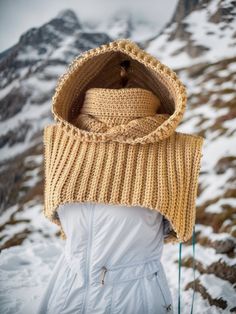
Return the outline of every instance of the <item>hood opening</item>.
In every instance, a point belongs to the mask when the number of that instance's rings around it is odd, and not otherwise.
[[[65,74],[60,77],[53,99],[52,112],[56,121],[67,127],[67,129],[72,129],[75,133],[89,137],[94,138],[94,134],[90,132],[79,129],[72,123],[80,113],[84,100],[86,91],[91,88],[109,88],[116,89],[123,88],[121,74],[121,65],[129,65],[127,69],[127,79],[126,88],[142,88],[150,91],[156,95],[160,100],[160,106],[157,113],[170,115],[170,117],[165,121],[154,131],[141,140],[146,143],[161,140],[169,136],[173,133],[180,122],[184,113],[186,104],[186,91],[184,86],[175,73],[170,69],[130,40],[126,39],[121,39],[89,50],[78,56],[69,67]],[[133,142],[142,142],[137,137]],[[105,140],[104,133],[101,139]],[[97,137],[102,134],[97,133]]]

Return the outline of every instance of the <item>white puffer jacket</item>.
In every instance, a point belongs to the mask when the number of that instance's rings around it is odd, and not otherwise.
[[[158,212],[142,207],[129,207],[117,205],[88,203],[72,203],[58,206],[58,214],[67,237],[63,253],[55,266],[41,301],[38,314],[73,314],[105,314],[109,313],[130,314],[152,314],[173,313],[173,307],[172,298],[163,267],[160,260],[163,249],[165,229],[169,227],[168,223],[164,223],[163,216]]]

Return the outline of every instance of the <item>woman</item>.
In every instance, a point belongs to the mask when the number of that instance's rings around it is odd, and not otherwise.
[[[190,239],[195,221],[195,205],[203,139],[199,136],[176,132],[175,129],[182,119],[186,104],[186,95],[184,86],[174,72],[129,40],[121,39],[87,51],[75,59],[66,72],[59,80],[53,100],[52,112],[56,123],[45,127],[44,132],[45,156],[45,202],[44,213],[47,218],[60,226],[61,237],[66,240],[65,248],[55,267],[47,288],[40,304],[39,313],[173,313],[173,302],[161,260],[163,244],[168,242],[177,243]]]

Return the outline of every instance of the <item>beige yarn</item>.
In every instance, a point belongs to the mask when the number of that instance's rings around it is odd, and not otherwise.
[[[78,128],[92,132],[110,134],[114,137],[116,136],[120,137],[121,136],[128,138],[132,136],[134,138],[138,136],[143,136],[153,131],[170,116],[167,114],[158,114],[156,113],[160,106],[160,99],[150,91],[140,88],[122,88],[118,89],[98,88],[91,88],[86,91],[84,102],[79,115],[73,122]]]
[[[204,137],[174,131],[184,115],[186,104],[186,90],[174,72],[130,40],[120,39],[85,52],[76,58],[63,76],[59,79],[53,99],[52,112],[56,123],[46,126],[44,130],[45,189],[44,215],[60,227],[62,239],[67,239],[57,214],[59,204],[75,202],[88,202],[115,204],[130,206],[141,206],[160,211],[170,222],[173,228],[164,242],[174,242],[186,241],[191,237],[196,215],[195,203],[197,195],[198,180]],[[129,80],[125,88],[120,87],[120,64],[121,60],[130,60],[130,67],[128,71]]]

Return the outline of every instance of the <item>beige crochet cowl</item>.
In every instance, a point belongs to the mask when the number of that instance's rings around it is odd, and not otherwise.
[[[66,71],[59,79],[52,101],[52,111],[55,123],[44,127],[44,153],[45,169],[44,212],[45,216],[60,227],[61,237],[67,239],[56,211],[59,205],[74,202],[90,202],[112,204],[119,204],[127,206],[143,206],[160,212],[170,222],[171,228],[164,241],[173,243],[186,241],[191,238],[196,215],[196,199],[204,138],[197,135],[177,132],[176,128],[181,121],[186,108],[186,89],[175,73],[132,41],[127,39],[120,39],[86,51],[75,58]]]

